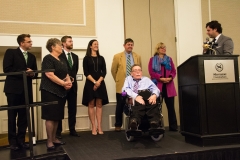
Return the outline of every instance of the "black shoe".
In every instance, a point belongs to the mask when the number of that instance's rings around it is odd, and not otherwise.
[[[57,139],[62,139],[61,133],[57,133],[56,136]]]
[[[75,131],[69,133],[70,136],[80,137],[80,136],[76,131],[74,132]]]
[[[55,146],[54,145],[49,147],[48,147],[46,143],[47,150],[50,151],[55,150]]]
[[[25,149],[29,149],[29,144],[24,143],[20,143],[19,146],[20,148]]]
[[[65,145],[66,143],[67,142],[60,141],[58,142],[53,142],[54,145]]]
[[[17,145],[10,145],[10,149],[14,151],[16,151],[20,149]]]
[[[130,129],[133,131],[137,130],[137,123],[136,119],[131,119],[130,125]]]
[[[177,129],[171,129],[170,127],[169,131],[177,132],[179,130]]]
[[[159,124],[155,121],[151,121],[150,124],[151,129],[157,129],[159,126]]]

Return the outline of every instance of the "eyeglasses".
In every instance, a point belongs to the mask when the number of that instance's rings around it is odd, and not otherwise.
[[[166,49],[166,47],[161,47],[158,49]]]
[[[141,72],[143,70],[139,69],[134,69],[136,70],[132,70],[132,72]]]
[[[24,43],[32,43],[32,41],[24,41]]]

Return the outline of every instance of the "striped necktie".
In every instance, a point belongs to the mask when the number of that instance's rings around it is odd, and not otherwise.
[[[131,62],[130,55],[128,55],[127,58],[127,76],[129,76],[131,72]]]
[[[138,93],[139,83],[138,85],[139,80],[134,80],[135,82],[133,87],[133,91],[136,93]]]
[[[72,67],[72,57],[71,59],[70,53],[66,54],[68,55],[68,62],[71,69]]]
[[[27,64],[28,55],[26,51],[23,52],[23,54],[26,62]]]

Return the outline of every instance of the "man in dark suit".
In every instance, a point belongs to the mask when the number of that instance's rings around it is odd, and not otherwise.
[[[68,70],[69,76],[71,76],[74,80],[72,86],[67,95],[68,111],[68,120],[70,135],[73,136],[79,137],[80,135],[76,132],[75,127],[76,121],[77,103],[77,86],[76,75],[78,71],[79,64],[79,60],[77,55],[71,52],[71,49],[73,49],[73,44],[72,37],[70,36],[63,36],[61,39],[63,47],[63,52],[59,57],[63,59],[67,62],[68,66]],[[59,121],[58,126],[57,133],[56,137],[61,139],[62,125],[62,121]]]
[[[28,72],[33,70],[37,70],[36,57],[28,51],[32,46],[32,42],[29,34],[22,34],[17,37],[17,41],[19,45],[18,49],[7,49],[3,61],[3,69],[4,73],[13,72],[19,72],[24,71]],[[23,109],[16,109],[8,110],[8,139],[10,146],[11,150],[18,150],[21,148],[25,148],[25,149],[29,148],[29,144],[25,144],[25,137],[27,126],[27,122],[26,109],[22,108]],[[25,93],[23,82],[23,75],[8,75],[5,82],[4,91],[7,98],[8,107],[20,105],[25,105],[25,97],[24,93]],[[31,73],[27,73],[27,82],[29,98],[29,103],[33,103],[32,83],[32,79],[37,77],[37,74]],[[17,116],[17,126],[18,130],[16,134],[16,118]]]
[[[208,46],[213,49],[212,50],[207,48],[205,44],[204,47],[203,53],[206,54],[215,54],[216,52],[216,55],[229,55],[233,54],[234,45],[232,39],[229,37],[223,35],[222,33],[222,29],[221,24],[217,21],[211,21],[206,24],[207,33],[209,37],[213,39],[210,45]]]

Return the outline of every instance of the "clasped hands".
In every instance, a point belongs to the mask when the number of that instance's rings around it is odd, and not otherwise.
[[[149,104],[154,105],[152,104],[156,104],[156,100],[157,96],[154,94],[152,95],[148,98],[148,100]],[[135,99],[137,102],[143,105],[145,105],[145,101],[144,101],[142,96],[138,95]]]
[[[101,83],[100,81],[96,81],[96,82],[93,87],[94,92],[95,91],[100,87]]]
[[[26,73],[27,76],[33,77],[34,75],[33,71],[32,73],[33,70],[29,68],[27,68]]]
[[[160,78],[159,80],[164,83],[169,83],[172,79],[172,77],[168,77],[170,78]]]
[[[66,90],[69,90],[72,86],[73,81],[74,83],[74,78],[70,76],[68,76],[62,80],[64,81],[63,86]]]

